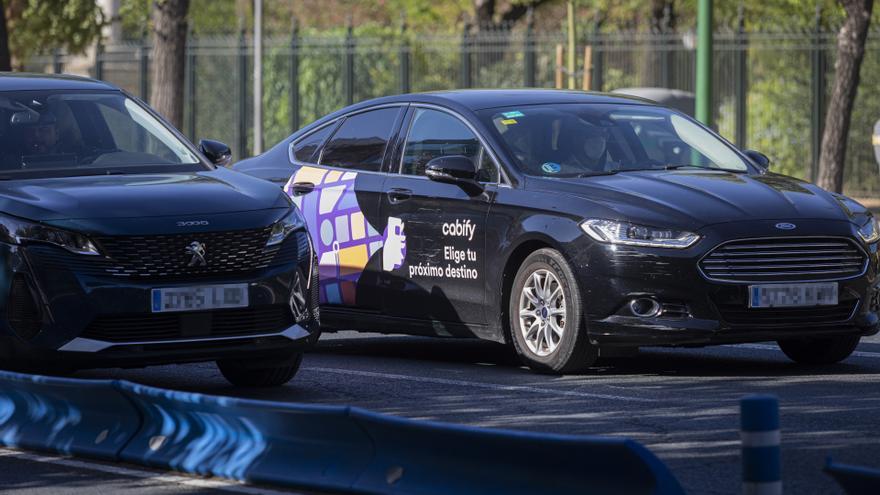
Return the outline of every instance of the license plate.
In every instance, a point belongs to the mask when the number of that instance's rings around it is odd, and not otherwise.
[[[838,283],[829,283],[779,284],[749,285],[749,308],[790,307],[806,307],[811,306],[838,305]]]
[[[225,284],[207,286],[164,288],[152,289],[151,298],[152,313],[183,311],[194,311],[216,309],[248,307],[248,284]]]

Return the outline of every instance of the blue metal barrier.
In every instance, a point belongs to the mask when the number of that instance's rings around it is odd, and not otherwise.
[[[571,436],[495,430],[410,420],[373,413],[353,408],[350,413],[375,442],[377,453],[370,466],[354,488],[365,492],[433,495],[502,493],[506,495],[522,494],[577,493],[602,494],[683,494],[684,490],[665,465],[652,453],[635,441],[623,438]]]
[[[125,396],[113,388],[111,381],[83,380],[44,377],[0,371],[0,445],[51,451],[66,454],[82,455],[106,459],[116,459],[120,450],[136,433],[141,423],[140,414]]]
[[[780,440],[778,402],[777,397],[770,395],[752,395],[741,399],[741,430],[743,491],[744,495],[782,495]]]
[[[880,470],[863,467],[844,464],[836,463],[829,457],[826,462],[824,470],[828,474],[841,486],[848,495],[875,495],[880,493]]]
[[[484,429],[402,419],[353,408],[256,401],[158,389],[126,382],[62,379],[0,373],[0,444],[111,458],[192,473],[256,482],[324,490],[384,494],[561,493],[683,495],[683,489],[665,465],[639,443],[622,438],[552,435]]]
[[[373,455],[372,441],[349,417],[347,407],[319,406],[249,400],[159,389],[126,382],[115,385],[130,397],[143,414],[144,420],[140,430],[120,456],[123,460],[203,475],[211,475],[247,481],[288,485],[300,485],[323,489],[349,489],[364,470]]]

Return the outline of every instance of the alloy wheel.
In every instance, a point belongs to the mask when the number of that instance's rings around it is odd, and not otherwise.
[[[298,270],[295,271],[291,289],[290,302],[290,308],[296,322],[299,323],[305,320],[308,314],[308,308],[305,285],[301,274]]]
[[[529,350],[537,356],[544,357],[553,353],[559,345],[563,337],[566,322],[565,293],[556,275],[547,269],[540,269],[531,273],[523,287],[520,297],[519,312],[520,331]]]

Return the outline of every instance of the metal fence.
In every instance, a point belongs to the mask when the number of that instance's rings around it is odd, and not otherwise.
[[[429,34],[392,30],[348,30],[347,34],[293,33],[264,39],[264,144],[270,146],[298,127],[347,104],[381,95],[462,87],[553,87],[557,68],[556,49],[566,40],[563,32],[538,33],[527,29],[466,32],[462,34]],[[818,29],[805,31],[751,32],[724,30],[715,34],[714,101],[717,130],[739,146],[761,150],[773,158],[775,170],[809,179],[814,178],[825,105],[833,79],[836,32]],[[202,37],[189,40],[186,60],[185,133],[192,138],[209,137],[230,143],[238,157],[247,156],[252,148],[252,41],[242,33],[238,36]],[[695,46],[693,33],[586,33],[578,42],[579,55],[587,45],[592,48],[591,89],[607,91],[625,87],[658,86],[693,91],[695,78]],[[880,30],[870,34],[848,145],[845,189],[849,194],[867,198],[880,196],[880,177],[870,141],[873,124],[880,116],[880,93],[874,90],[880,82]],[[137,95],[148,95],[149,46],[142,41],[99,47],[91,76],[114,83]],[[37,71],[63,71],[68,57],[59,54],[32,60],[29,69]]]

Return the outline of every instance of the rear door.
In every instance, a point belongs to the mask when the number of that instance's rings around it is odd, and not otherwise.
[[[498,167],[474,131],[461,116],[437,107],[412,106],[406,129],[400,132],[405,137],[391,164],[381,201],[381,215],[386,218],[388,226],[382,260],[387,282],[384,310],[389,316],[454,323],[483,324],[486,320],[484,305],[485,227],[487,215],[498,179]],[[483,193],[471,196],[459,186],[432,181],[425,174],[425,167],[432,158],[451,155],[465,155],[474,162],[486,187]]]
[[[318,259],[320,286],[320,301],[322,305],[377,310],[381,309],[381,295],[377,280],[376,262],[372,259],[382,246],[382,233],[385,227],[379,216],[379,200],[385,180],[383,169],[388,142],[392,140],[400,124],[403,106],[387,106],[357,112],[347,116],[329,130],[321,129],[300,139],[291,146],[291,158],[296,169],[285,188],[304,214]]]

